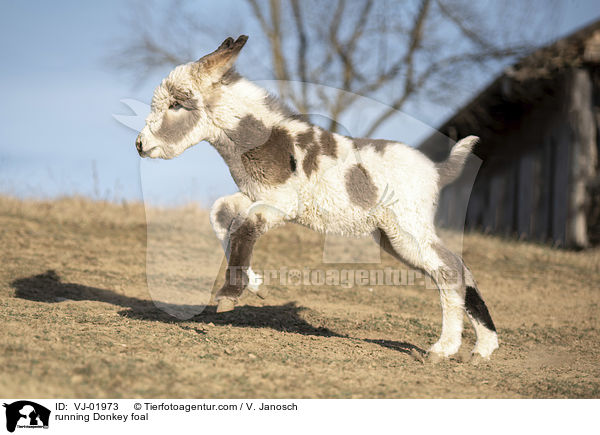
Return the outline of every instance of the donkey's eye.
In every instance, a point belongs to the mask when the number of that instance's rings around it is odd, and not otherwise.
[[[178,102],[173,102],[169,105],[169,109],[172,110],[177,110],[181,108],[183,106]]]

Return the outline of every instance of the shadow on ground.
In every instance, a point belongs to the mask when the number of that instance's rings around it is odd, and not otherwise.
[[[62,282],[59,275],[53,270],[49,270],[45,273],[15,280],[11,284],[14,289],[16,297],[36,302],[57,303],[69,300],[78,301],[96,301],[108,303],[126,308],[118,313],[122,316],[140,320],[149,320],[177,324],[185,322],[195,322],[204,324],[229,325],[238,327],[269,328],[279,331],[295,333],[310,336],[336,337],[354,339],[347,335],[337,333],[325,327],[315,327],[301,317],[300,313],[307,308],[297,306],[294,302],[281,305],[253,306],[246,305],[237,307],[234,311],[223,313],[216,313],[216,306],[212,305],[207,306],[203,312],[192,319],[183,321],[172,316],[157,308],[152,301],[126,296],[110,290],[73,283]],[[409,354],[415,351],[424,354],[424,350],[410,343],[396,341],[372,339],[358,339],[365,342],[377,344],[384,347],[404,353]],[[186,330],[188,326],[180,325]]]

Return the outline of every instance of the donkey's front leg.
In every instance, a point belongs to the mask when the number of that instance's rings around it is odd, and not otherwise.
[[[239,213],[233,219],[229,232],[228,266],[226,272],[225,283],[215,296],[215,300],[218,301],[217,312],[223,312],[232,310],[236,302],[248,285],[250,262],[254,245],[259,238],[270,229],[281,224],[285,221],[285,214],[276,206],[261,202],[255,202],[245,212]]]
[[[235,219],[240,222],[247,217],[247,214],[253,204],[252,199],[240,192],[220,198],[213,204],[210,215],[210,221],[216,236],[221,243],[226,256],[227,262],[229,262],[230,254],[230,235]],[[262,298],[266,297],[266,290],[261,288],[262,278],[260,275],[253,272],[250,266],[246,271],[249,280],[247,288],[258,296]]]

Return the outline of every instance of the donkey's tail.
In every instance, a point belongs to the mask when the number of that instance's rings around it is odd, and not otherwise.
[[[466,159],[471,152],[473,148],[479,141],[479,137],[475,136],[469,136],[462,139],[455,144],[451,150],[449,157],[444,161],[436,164],[439,176],[438,184],[440,189],[456,180],[461,173],[464,167]]]

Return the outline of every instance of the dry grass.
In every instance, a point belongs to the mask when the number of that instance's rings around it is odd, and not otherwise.
[[[275,282],[266,301],[248,295],[234,312],[216,315],[214,304],[190,320],[180,320],[155,307],[145,279],[146,218],[143,206],[100,203],[77,199],[37,202],[0,198],[0,254],[3,267],[0,273],[0,317],[2,321],[0,392],[6,397],[524,397],[600,397],[599,305],[600,251],[567,252],[536,245],[476,235],[466,235],[464,257],[477,278],[499,330],[501,346],[490,363],[474,366],[459,358],[434,365],[421,363],[410,354],[432,345],[439,333],[441,317],[436,292],[419,286],[283,286]],[[190,207],[177,210],[151,210],[151,246],[163,246],[164,252],[153,260],[157,267],[150,276],[151,289],[171,284],[182,291],[164,302],[185,304],[193,285],[206,298],[214,276],[214,249],[220,249],[209,230],[206,212]],[[289,225],[265,236],[259,243],[253,260],[258,269],[322,267],[323,237],[305,229]],[[350,265],[354,268],[399,267],[392,258],[382,253],[382,264]],[[469,352],[475,338],[468,327],[461,356]],[[184,231],[193,225],[193,234]]]

